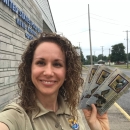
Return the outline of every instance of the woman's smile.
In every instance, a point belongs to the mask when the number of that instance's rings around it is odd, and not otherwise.
[[[40,80],[43,85],[48,86],[52,86],[56,84],[56,81],[52,80]]]

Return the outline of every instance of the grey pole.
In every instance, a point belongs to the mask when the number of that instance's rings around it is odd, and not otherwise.
[[[103,46],[101,46],[102,48],[102,61],[103,59]]]
[[[127,33],[127,69],[129,67],[128,64],[128,30],[126,31]]]
[[[109,49],[109,67],[110,65],[110,47]]]
[[[128,32],[130,32],[130,31],[126,30],[128,31],[123,31],[126,32],[126,36],[127,44],[127,57],[126,55],[127,59],[127,69],[129,67],[128,64]]]
[[[92,51],[91,38],[91,34],[90,21],[90,16],[89,7],[89,3],[88,5],[88,18],[89,30],[89,35],[90,47],[90,52],[91,62],[91,66],[93,64]]]
[[[94,52],[94,65],[95,63],[95,50]]]

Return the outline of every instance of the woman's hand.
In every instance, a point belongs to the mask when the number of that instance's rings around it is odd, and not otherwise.
[[[92,104],[91,107],[92,107],[92,111],[86,110],[88,109],[83,109],[84,114],[88,124],[91,130],[110,130],[109,125],[108,117],[106,113],[102,115],[102,116],[97,113],[97,110],[94,104]]]

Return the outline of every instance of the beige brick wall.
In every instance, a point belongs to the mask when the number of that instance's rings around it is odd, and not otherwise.
[[[29,33],[21,27],[16,24],[16,18],[18,18],[18,14],[14,13],[9,7],[4,4],[2,0],[0,0],[0,109],[2,109],[6,104],[10,102],[10,100],[17,96],[16,94],[17,88],[17,84],[18,70],[17,70],[19,63],[21,59],[21,55],[26,47],[28,39],[25,36],[25,32]],[[33,0],[12,0],[15,5],[29,17],[29,19],[33,21],[36,25],[38,27],[42,30],[43,28],[43,22],[42,15],[39,10],[37,6],[33,3]]]

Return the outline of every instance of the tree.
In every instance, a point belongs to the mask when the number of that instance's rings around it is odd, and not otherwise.
[[[108,61],[108,57],[107,56],[103,56],[103,59],[106,63]]]
[[[81,61],[84,66],[86,62],[82,51],[81,47],[76,46],[74,47],[76,50],[77,54],[78,54]]]
[[[106,56],[101,55],[103,54],[99,54],[97,58],[97,61],[101,60],[106,61],[108,60],[108,57]]]
[[[111,54],[109,54],[107,58],[107,61],[109,64],[110,67],[111,58]]]
[[[123,44],[124,43],[118,43],[120,44],[116,44],[112,46],[111,55],[111,62],[114,62],[119,63],[120,61],[124,61],[125,63],[126,59],[125,48]]]
[[[128,61],[130,61],[130,53],[128,53]]]
[[[102,54],[99,54],[97,58],[97,61],[102,60],[102,56],[103,58]]]
[[[86,58],[86,62],[88,65],[91,64],[91,59],[90,55],[87,55]]]
[[[96,61],[97,63],[97,58],[94,54],[92,57],[93,57],[93,63],[95,64]]]
[[[91,57],[92,56],[88,55],[86,57],[86,64],[89,64],[90,66],[91,62]],[[93,56],[92,54],[93,63],[94,65],[96,61],[97,63],[97,58],[94,54]]]
[[[85,63],[85,59],[81,48],[80,47],[80,51],[81,61],[84,66],[86,62]]]

